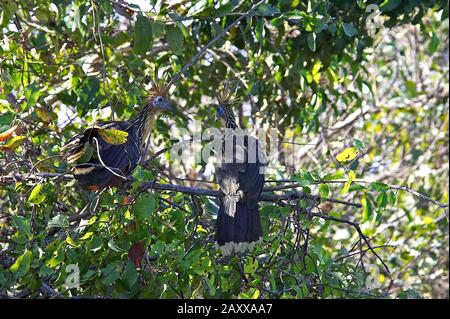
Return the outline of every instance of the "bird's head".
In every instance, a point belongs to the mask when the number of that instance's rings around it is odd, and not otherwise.
[[[232,105],[238,101],[233,97],[233,92],[228,82],[227,81],[224,85],[222,90],[216,96],[218,103],[216,106],[216,114],[217,118],[223,120],[225,123],[226,127],[236,127],[235,118],[234,113],[232,109]]]
[[[170,84],[163,79],[159,80],[160,79],[151,79],[151,88],[149,93],[147,97],[147,104],[150,109],[156,111],[174,111],[174,107],[167,97],[170,88]]]
[[[229,104],[225,103],[215,104],[216,108],[216,117],[219,119],[226,121],[230,116],[234,117],[234,114]]]
[[[151,108],[155,110],[168,111],[173,111],[174,108],[171,102],[164,96],[158,95],[159,96],[155,96],[151,102]]]

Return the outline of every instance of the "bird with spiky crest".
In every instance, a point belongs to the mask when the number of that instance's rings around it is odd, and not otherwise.
[[[236,122],[232,106],[237,104],[239,100],[235,98],[231,86],[228,81],[216,97],[218,101],[216,116],[223,121],[226,130],[222,136],[222,150],[216,165],[215,175],[223,195],[221,199],[220,206],[217,217],[216,232],[215,239],[224,256],[252,249],[254,245],[262,239],[262,231],[258,203],[264,184],[265,177],[264,170],[267,160],[262,146],[257,139],[243,132]]]
[[[151,88],[146,99],[146,103],[142,110],[133,118],[128,121],[116,121],[100,122],[87,129],[67,142],[62,151],[64,160],[74,165],[72,172],[81,187],[94,191],[103,189],[109,186],[117,186],[123,183],[134,170],[147,150],[147,144],[149,140],[155,117],[162,111],[173,111],[173,107],[167,97],[170,85],[163,79],[151,79]]]

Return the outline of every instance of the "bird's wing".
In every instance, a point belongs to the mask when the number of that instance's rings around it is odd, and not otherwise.
[[[227,207],[226,211],[233,217],[235,203],[244,197],[249,205],[256,205],[263,188],[265,178],[264,173],[265,157],[262,156],[258,140],[252,137],[245,136],[243,145],[236,145],[234,155],[235,163],[225,162],[225,156],[222,156],[216,167],[216,178],[219,184],[221,190],[225,196],[225,204]]]
[[[117,122],[111,121],[109,122],[101,122],[97,123],[92,127],[88,128],[82,133],[75,136],[70,140],[66,143],[62,150],[63,158],[70,163],[79,163],[81,158],[82,162],[88,162],[94,154],[90,157],[86,156],[87,150],[89,154],[90,152],[86,149],[90,147],[95,147],[97,143],[94,143],[94,138],[96,138],[101,150],[105,151],[112,147],[117,145],[110,144],[105,141],[99,134],[99,129],[113,129],[126,131],[130,126],[129,122]]]
[[[134,169],[139,161],[140,157],[140,148],[138,138],[135,133],[131,128],[130,122],[122,121],[120,122],[104,122],[96,123],[93,127],[86,129],[83,133],[76,136],[69,141],[64,148],[64,158],[71,163],[77,163],[73,173],[76,175],[86,175],[98,177],[99,180],[108,178],[112,171],[122,176],[130,174]],[[126,131],[128,135],[125,143],[121,144],[112,144],[105,141],[99,133],[100,129],[112,129]]]

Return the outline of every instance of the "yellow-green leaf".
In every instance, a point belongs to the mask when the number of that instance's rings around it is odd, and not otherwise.
[[[358,153],[358,149],[355,147],[349,147],[345,149],[342,152],[336,156],[336,158],[339,162],[343,163],[348,162],[353,160],[357,157]]]
[[[68,244],[73,247],[76,247],[77,245],[75,241],[69,236],[67,236],[66,239],[67,244]]]
[[[17,277],[23,277],[28,271],[30,267],[32,259],[32,252],[28,250],[25,250],[24,254],[23,254],[19,257],[17,259],[14,264],[10,267],[10,271],[14,273]]]
[[[49,111],[44,108],[40,107],[37,107],[35,110],[37,115],[41,121],[42,120],[44,123],[48,123],[57,118],[57,114],[52,111]]]
[[[128,135],[128,132],[123,131],[114,129],[98,129],[98,133],[102,139],[106,142],[110,144],[116,145],[120,145],[126,143]]]
[[[207,231],[204,227],[203,229],[203,226],[199,224],[198,226],[197,224],[196,232],[199,233],[207,233]]]
[[[28,201],[34,204],[38,204],[43,202],[45,199],[45,194],[44,196],[41,192],[43,187],[43,184],[39,184],[34,187],[29,196]]]
[[[18,126],[16,125],[1,133],[0,134],[0,141],[4,141],[10,139],[15,131],[17,130]]]
[[[93,234],[93,232],[86,232],[85,235],[80,238],[80,240],[85,240],[90,238]]]
[[[344,194],[348,192],[350,188],[352,182],[356,177],[356,176],[353,170],[350,170],[348,173],[348,179],[345,184],[343,190],[342,188],[341,194]]]
[[[26,136],[16,136],[11,139],[5,144],[1,146],[1,149],[14,149],[18,147],[20,145],[26,140]]]

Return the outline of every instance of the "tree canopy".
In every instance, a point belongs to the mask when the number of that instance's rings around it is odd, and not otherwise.
[[[206,298],[448,298],[448,178],[449,174],[448,95],[448,2],[442,1],[389,0],[299,1],[273,0],[262,1],[220,0],[175,1],[45,0],[0,0],[0,296],[7,297]],[[182,162],[169,151],[181,132],[192,132],[196,122],[204,128],[221,126],[215,118],[214,98],[226,80],[235,84],[240,101],[234,107],[241,128],[274,128],[278,139],[277,156],[271,163],[260,207],[264,238],[251,252],[229,258],[222,256],[212,241],[219,197],[211,163],[191,159]],[[151,79],[168,73],[175,80],[169,95],[178,112],[155,120],[148,162],[138,167],[126,188],[113,188],[97,193],[81,190],[70,174],[70,166],[60,158],[62,146],[74,135],[98,121],[131,118],[143,108]]]

